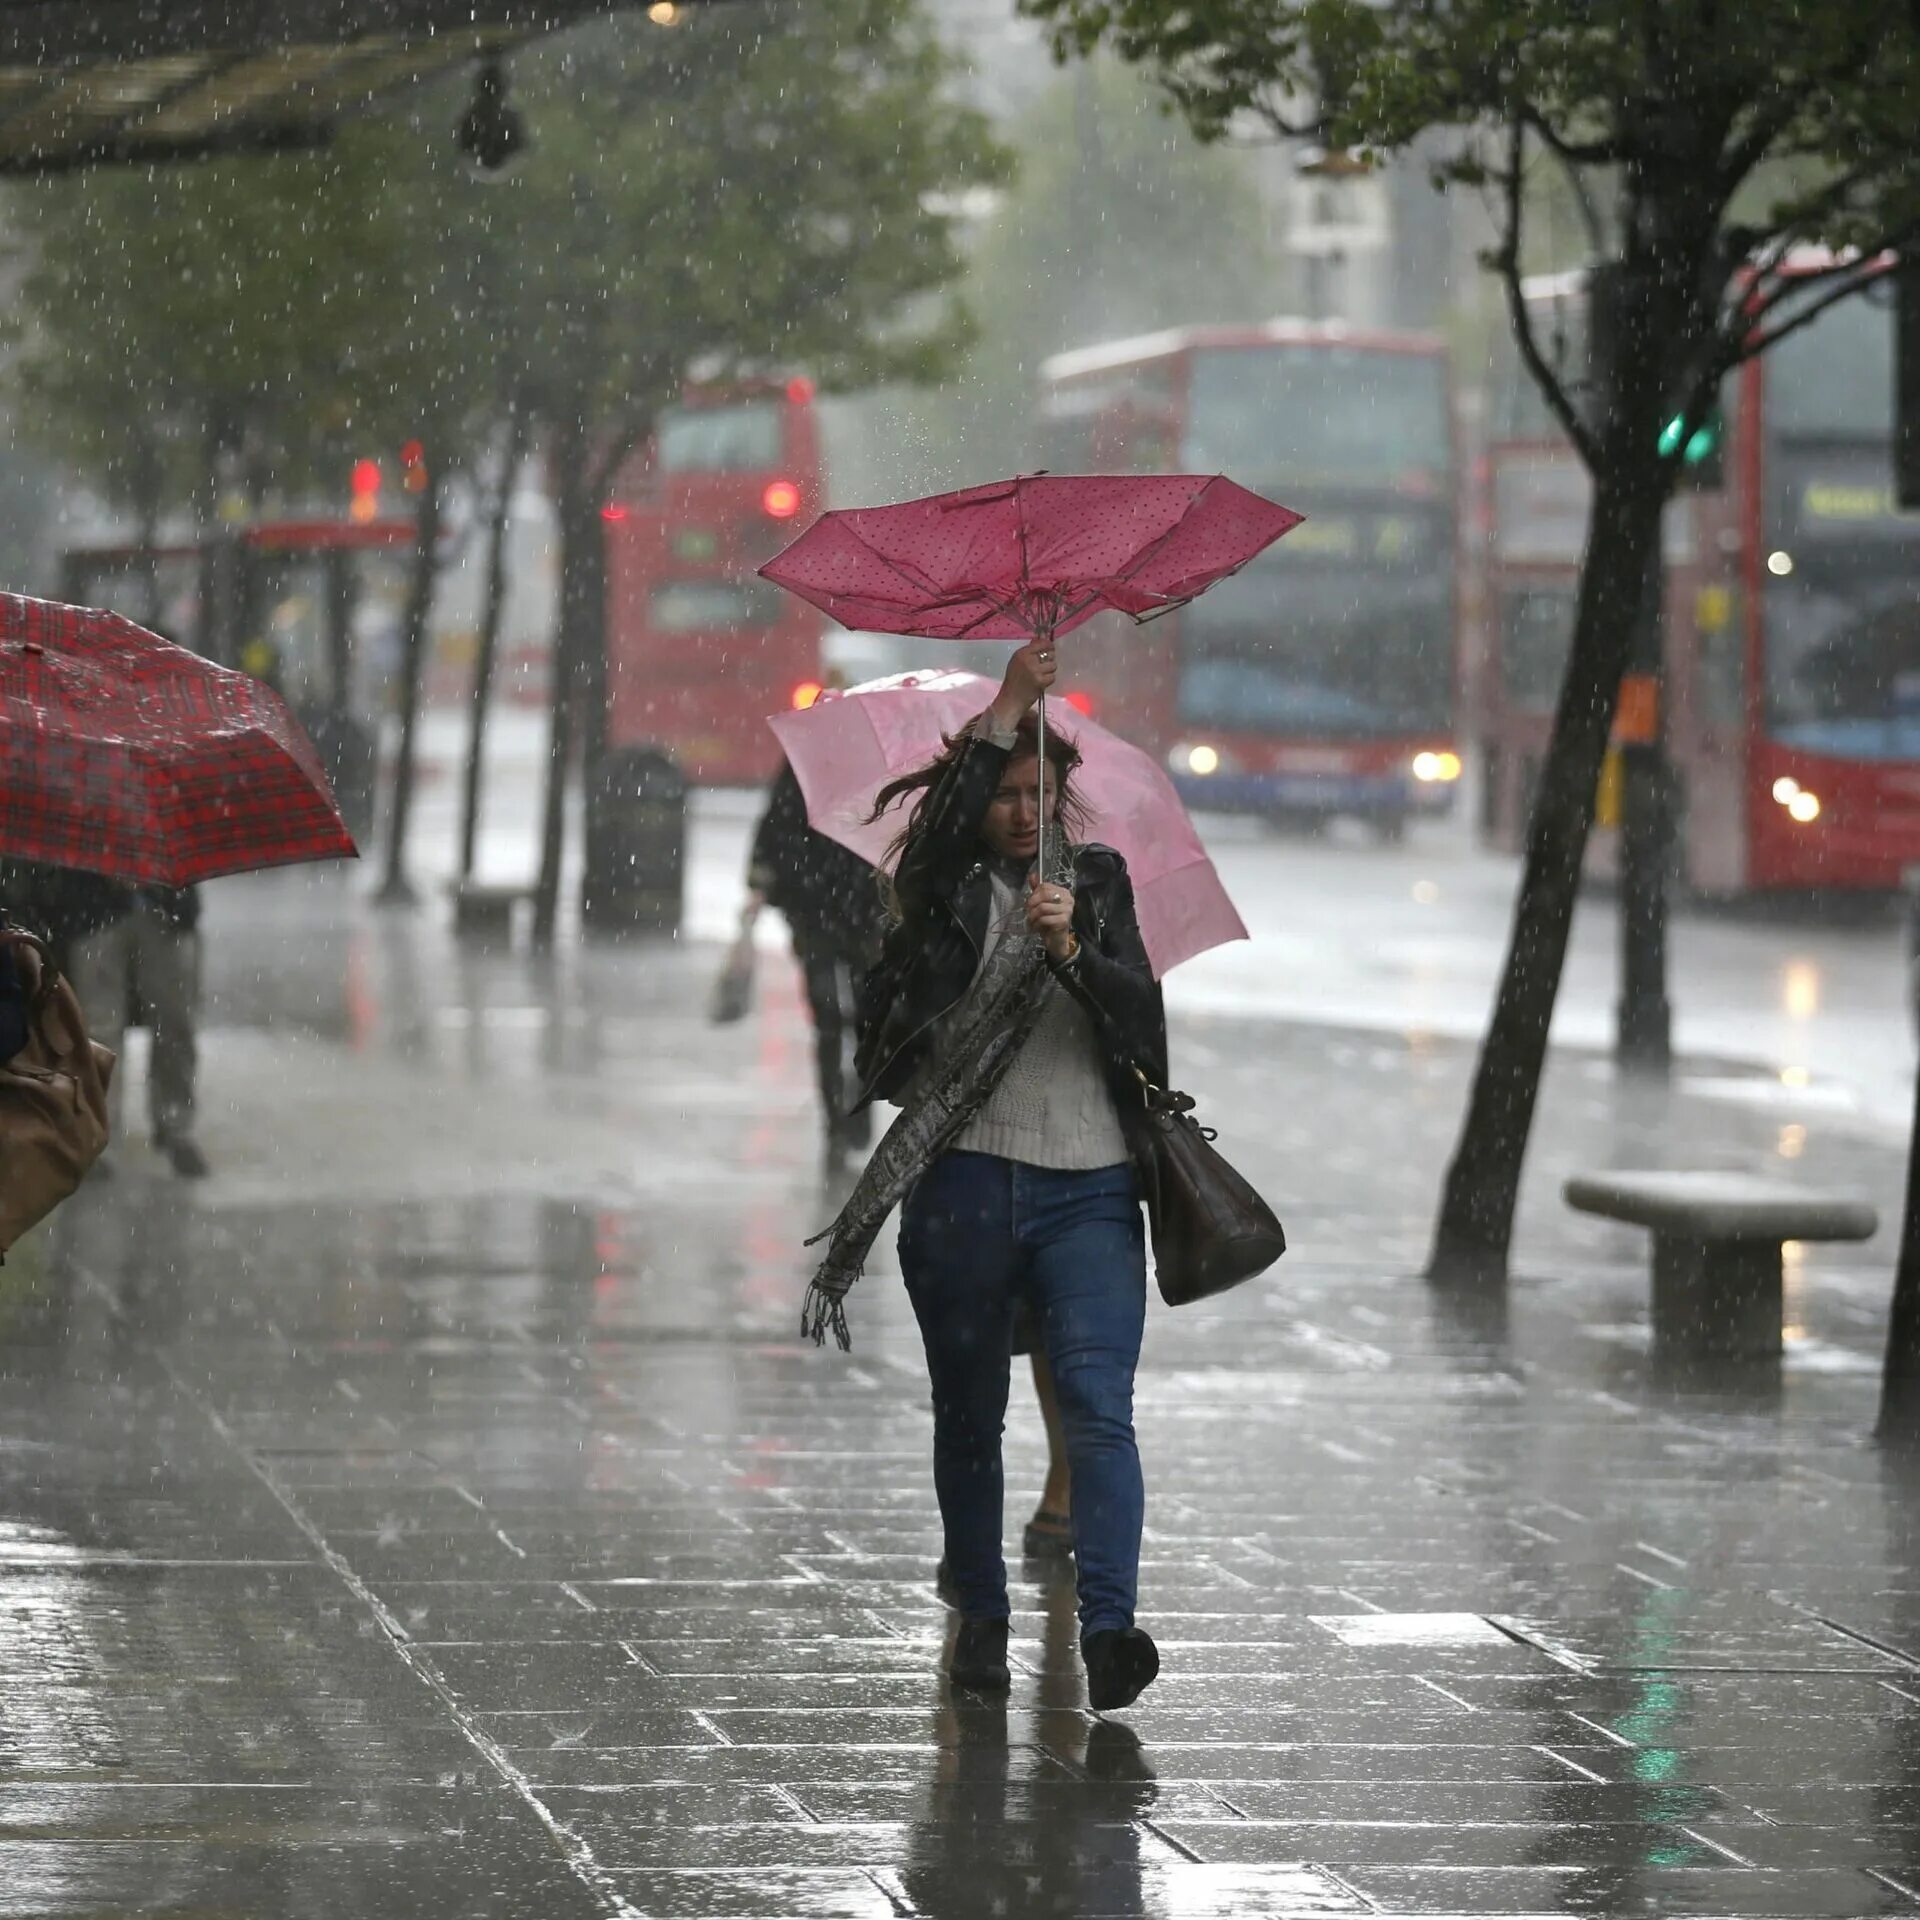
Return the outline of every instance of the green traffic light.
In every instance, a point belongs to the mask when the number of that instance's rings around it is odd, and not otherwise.
[[[1680,456],[1684,465],[1697,466],[1711,459],[1717,449],[1722,430],[1722,419],[1716,408],[1686,440]],[[1676,415],[1663,428],[1659,438],[1658,451],[1664,457],[1670,456],[1681,447],[1681,438],[1684,427],[1684,418]]]

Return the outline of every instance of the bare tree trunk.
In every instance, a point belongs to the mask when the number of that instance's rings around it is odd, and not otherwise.
[[[383,905],[413,905],[417,897],[404,869],[414,778],[417,725],[424,673],[428,626],[437,575],[437,549],[440,515],[440,484],[437,470],[428,466],[416,513],[416,543],[403,636],[401,722],[389,815],[385,874],[376,898]]]
[[[485,732],[506,586],[505,548],[513,485],[525,452],[527,432],[525,407],[516,404],[509,411],[499,484],[489,518],[483,604],[471,693],[471,720],[464,778],[458,876],[464,881],[472,878],[479,816]]]
[[[542,826],[540,866],[534,894],[533,945],[550,948],[555,936],[565,847],[566,787],[582,723],[592,724],[585,705],[594,685],[594,648],[604,649],[604,534],[585,432],[574,422],[557,429],[551,455],[561,553],[559,611],[552,662],[550,745]]]
[[[1430,1279],[1451,1284],[1504,1283],[1520,1181],[1595,805],[1596,790],[1623,672],[1651,569],[1657,564],[1665,486],[1648,430],[1641,459],[1612,462],[1597,479],[1570,654],[1532,818],[1506,962],[1455,1154],[1448,1173],[1427,1272]]]
[[[1897,1263],[1883,1373],[1883,1394],[1875,1436],[1886,1445],[1920,1449],[1920,1075],[1916,1075],[1915,1117],[1910,1144],[1902,1235]]]
[[[141,622],[151,630],[157,630],[164,616],[160,583],[158,546],[163,508],[164,477],[159,449],[150,427],[138,440],[134,491],[141,564],[142,589]]]

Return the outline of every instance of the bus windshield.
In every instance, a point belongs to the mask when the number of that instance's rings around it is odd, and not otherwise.
[[[1855,568],[1829,575],[1808,566],[1787,581],[1769,582],[1767,708],[1772,737],[1802,750],[1850,758],[1920,760],[1920,608],[1911,591],[1911,569],[1883,569],[1877,579]]]
[[[1192,356],[1184,465],[1196,472],[1229,472],[1255,485],[1270,481],[1275,487],[1384,488],[1436,494],[1443,489],[1451,456],[1445,364],[1435,355],[1330,345],[1252,348],[1200,348]]]
[[[1181,613],[1176,719],[1185,725],[1287,738],[1359,741],[1443,730],[1451,723],[1453,683],[1453,589],[1450,569],[1426,542],[1409,542],[1409,565],[1364,564],[1350,567],[1286,565],[1283,557],[1256,563],[1220,582]]]
[[[657,470],[664,473],[739,472],[773,469],[781,464],[783,412],[781,402],[772,398],[721,405],[665,409],[658,419],[655,441]]]
[[[1796,443],[1781,436],[1768,463],[1767,559],[1764,608],[1767,722],[1773,737],[1804,750],[1865,758],[1920,758],[1920,608],[1912,589],[1920,567],[1920,515],[1901,513],[1893,497],[1882,411],[1878,442],[1845,444],[1826,437]],[[1829,423],[1840,416],[1839,402],[1824,411]],[[1805,331],[1817,337],[1825,320]]]

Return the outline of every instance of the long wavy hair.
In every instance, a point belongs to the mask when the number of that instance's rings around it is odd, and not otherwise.
[[[891,913],[897,919],[901,910],[890,879],[919,828],[921,810],[927,795],[962,754],[979,720],[943,737],[943,751],[926,765],[898,777],[879,790],[868,822],[876,822],[906,796],[917,795],[903,830],[888,847],[883,870],[883,890]],[[1048,830],[1062,833],[1069,843],[1080,841],[1086,831],[1089,815],[1075,785],[1075,775],[1083,760],[1079,749],[1062,731],[1049,727],[1044,744],[1055,798],[1054,814]],[[1017,723],[1009,764],[1040,756],[1038,716],[1031,711]]]

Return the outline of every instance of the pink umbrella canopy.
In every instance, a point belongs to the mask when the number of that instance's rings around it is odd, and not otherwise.
[[[868,820],[876,793],[888,780],[925,764],[941,752],[945,739],[989,706],[996,683],[975,674],[903,673],[823,696],[810,708],[771,716],[769,720],[799,780],[811,826],[878,866],[908,821],[907,805],[893,808],[876,823]],[[1054,725],[1083,755],[1075,783],[1090,815],[1088,836],[1114,846],[1128,861],[1145,946],[1156,977],[1211,947],[1248,936],[1168,776],[1150,755],[1064,705],[1055,711]]]
[[[1302,516],[1219,476],[1030,476],[892,505],[825,513],[759,572],[851,628],[941,638],[1022,639],[1066,632],[1101,611],[1117,610],[1140,620],[1181,605],[1298,525]]]

